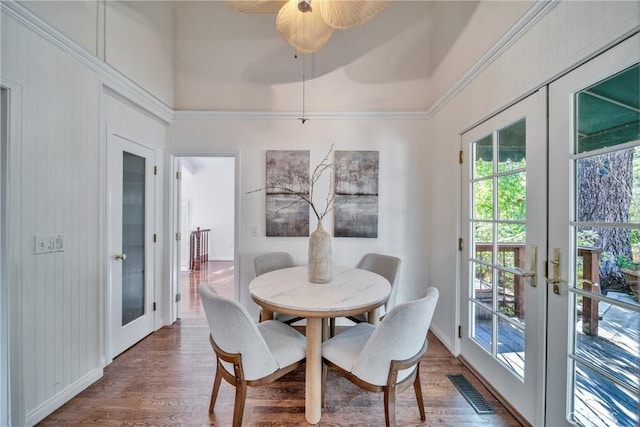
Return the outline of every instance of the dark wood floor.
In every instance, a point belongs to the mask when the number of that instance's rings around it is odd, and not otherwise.
[[[195,294],[191,291],[183,293],[184,316],[173,325],[162,328],[116,358],[105,370],[102,378],[44,420],[40,425],[83,426],[87,425],[230,426],[232,421],[234,389],[223,381],[214,415],[207,412],[215,369],[215,361],[208,339],[208,328],[204,317],[185,308],[196,308],[196,304],[185,301],[186,296]],[[429,349],[421,365],[421,376],[427,421],[421,423],[412,388],[399,395],[396,403],[397,421],[399,426],[440,426],[481,425],[514,426],[520,425],[481,384],[431,333],[428,338]],[[304,366],[271,385],[248,389],[243,426],[307,426],[304,416]],[[364,391],[330,371],[327,386],[327,403],[323,411],[320,426],[371,426],[384,425],[382,395]],[[463,373],[496,410],[496,414],[478,415],[445,376],[451,373]]]

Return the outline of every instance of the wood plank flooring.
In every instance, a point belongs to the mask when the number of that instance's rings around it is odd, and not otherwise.
[[[208,340],[208,327],[203,316],[186,309],[181,320],[152,334],[116,358],[104,371],[104,377],[92,385],[40,423],[40,425],[91,426],[151,425],[164,426],[231,426],[233,412],[234,388],[223,381],[214,414],[208,414],[208,407],[215,370],[215,359]],[[421,423],[412,388],[398,395],[396,404],[397,422],[399,426],[441,426],[480,425],[517,426],[521,425],[505,409],[453,355],[430,333],[428,351],[421,364],[421,377],[427,421]],[[304,409],[304,366],[270,385],[248,389],[243,426],[305,426]],[[373,426],[384,425],[382,394],[367,393],[330,371],[327,383],[326,403],[319,426]],[[496,410],[496,414],[478,415],[445,376],[451,373],[463,373]],[[187,292],[183,297],[183,306],[195,309],[196,305],[184,299],[193,292]]]

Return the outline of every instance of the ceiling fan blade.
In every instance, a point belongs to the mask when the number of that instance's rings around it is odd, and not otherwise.
[[[360,25],[366,22],[375,16],[383,10],[390,4],[391,0],[316,0],[311,5],[318,8],[327,24],[333,28],[346,29]]]
[[[260,14],[276,14],[288,0],[224,0],[226,5],[230,8],[240,12]]]
[[[298,10],[297,1],[290,1],[281,8],[276,19],[277,30],[283,38],[299,52],[304,53],[312,53],[317,51],[327,43],[333,33],[333,29],[324,20],[318,9],[314,7],[313,1],[311,11],[303,13]]]

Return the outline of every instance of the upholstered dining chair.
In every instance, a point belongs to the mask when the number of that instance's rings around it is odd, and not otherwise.
[[[419,375],[420,360],[427,350],[427,334],[439,295],[437,288],[430,287],[422,298],[400,304],[390,310],[377,327],[367,323],[361,323],[348,329],[323,343],[322,354],[324,364],[328,366],[363,389],[374,392],[384,392],[385,417],[386,427],[395,425],[395,395],[413,384],[422,422],[426,419]],[[326,380],[326,374],[322,377]]]
[[[254,260],[254,268],[256,277],[272,271],[296,266],[292,257],[288,252],[274,252],[272,253],[268,253],[257,256]],[[274,319],[281,321],[289,325],[303,319],[300,317],[293,316],[275,312],[274,315]]]
[[[257,386],[270,383],[299,367],[305,361],[306,347],[306,338],[290,326],[275,320],[270,320],[257,324],[241,304],[218,295],[208,284],[202,283],[198,289],[210,330],[210,341],[217,359],[216,371],[209,409],[209,413],[213,413],[222,378],[235,387],[235,399],[233,417],[233,427],[241,427],[245,401],[248,386]]]
[[[366,253],[360,260],[355,267],[361,269],[373,272],[382,276],[388,280],[391,286],[391,292],[389,297],[384,306],[385,313],[391,309],[395,305],[398,289],[397,282],[400,270],[401,262],[400,258],[393,256],[374,253]],[[347,318],[356,323],[367,322],[367,313],[356,315]],[[335,318],[330,318],[330,335],[335,336]]]

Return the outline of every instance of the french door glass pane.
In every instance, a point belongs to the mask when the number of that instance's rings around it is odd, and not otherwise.
[[[575,174],[574,251],[573,286],[570,292],[574,328],[570,353],[570,363],[574,368],[572,379],[574,418],[580,425],[639,425],[640,371],[640,306],[638,302],[640,267],[640,153],[638,71],[637,65],[576,93],[574,100],[575,145],[574,168]]]
[[[576,95],[575,101],[576,107],[575,125],[576,137],[576,153],[581,153],[618,145],[631,141],[636,141],[640,139],[639,114],[639,86],[640,78],[638,65],[635,65],[596,84],[583,90]]]
[[[499,155],[498,170],[499,173],[526,168],[526,119],[522,119],[498,131],[498,151]]]
[[[471,305],[473,313],[474,325],[472,332],[472,337],[483,349],[489,353],[492,353],[493,339],[493,329],[492,318],[493,320],[492,312],[482,306],[475,304]]]
[[[574,404],[573,420],[582,426],[595,427],[607,426],[626,427],[638,427],[638,409],[640,404],[638,394],[632,392],[613,383],[604,376],[581,363],[573,362],[575,373],[575,378],[573,390]]]
[[[520,377],[524,378],[524,325],[525,289],[523,277],[519,273],[520,269],[524,270],[524,261],[526,257],[526,169],[525,119],[521,119],[474,142],[472,148],[474,155],[474,173],[471,181],[472,219],[473,237],[470,270],[473,275],[473,284],[470,290],[471,307],[473,320],[472,338],[504,366]]]
[[[511,370],[515,372],[519,377],[524,378],[525,356],[525,338],[524,329],[518,327],[512,323],[508,322],[501,318],[498,318],[498,341],[497,358]]]
[[[122,279],[122,322],[123,326],[144,315],[145,311],[144,303],[145,299],[145,158],[123,151],[123,186],[122,239],[123,251],[127,258],[123,260]]]

